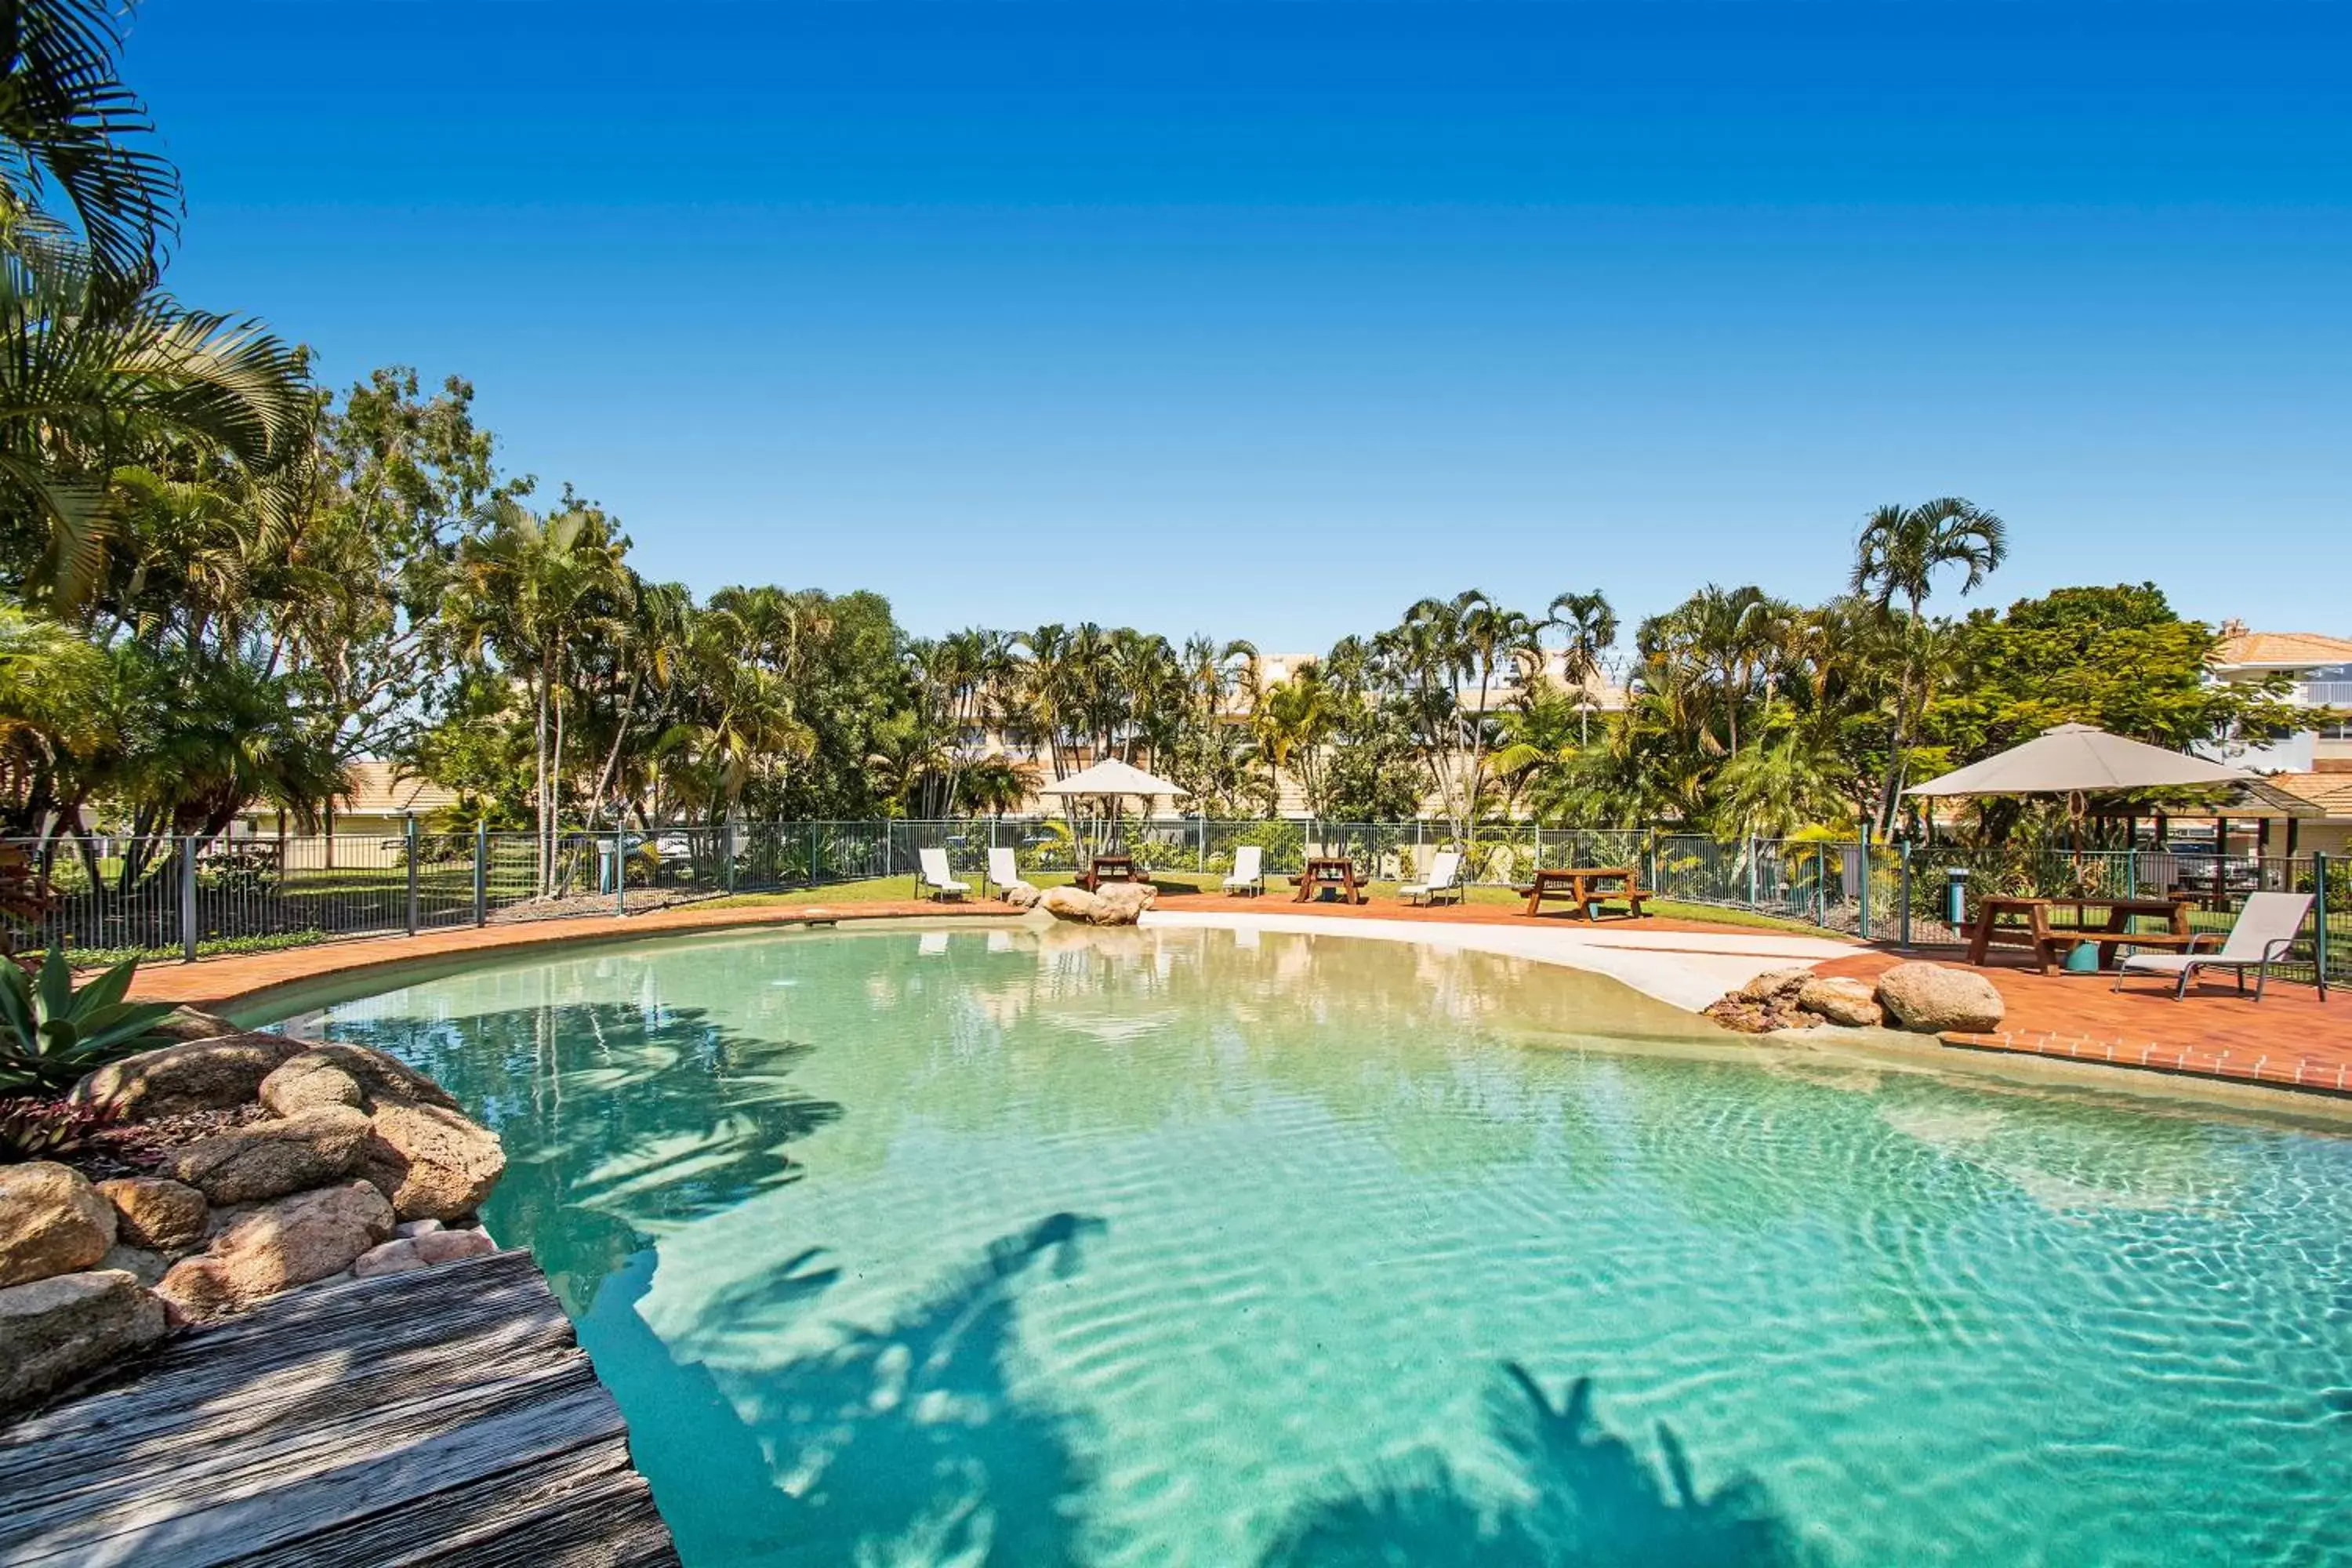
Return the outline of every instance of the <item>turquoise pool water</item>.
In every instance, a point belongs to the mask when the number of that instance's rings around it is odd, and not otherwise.
[[[533,1247],[632,1424],[637,1456],[690,1564],[1282,1565],[1649,1563],[2352,1563],[2352,1141],[1979,1078],[1758,1056],[1609,981],[1518,962],[1325,937],[961,931],[675,940],[479,971],[331,1008],[316,1027],[394,1050],[438,1077],[506,1138],[512,1164],[486,1217],[503,1239]]]

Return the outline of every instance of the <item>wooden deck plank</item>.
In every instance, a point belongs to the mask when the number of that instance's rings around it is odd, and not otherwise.
[[[308,1568],[344,1561],[512,1568],[526,1564],[576,1568],[676,1563],[667,1531],[653,1508],[641,1479],[626,1468],[626,1459],[601,1444],[444,1494],[419,1507],[389,1509],[315,1534],[299,1542],[234,1559],[232,1568]]]
[[[77,1458],[89,1468],[81,1477],[64,1477],[63,1495],[119,1486],[127,1460],[154,1470],[192,1462],[229,1444],[247,1446],[265,1437],[295,1442],[307,1424],[333,1424],[348,1412],[398,1397],[403,1387],[422,1376],[430,1394],[474,1363],[517,1370],[558,1366],[572,1342],[570,1327],[522,1254],[528,1289],[509,1267],[478,1294],[466,1275],[446,1282],[455,1299],[445,1310],[392,1318],[374,1291],[353,1312],[289,1314],[278,1332],[252,1332],[244,1320],[200,1336],[206,1354],[176,1368],[169,1402],[160,1405],[146,1381],[109,1390],[20,1425],[0,1454],[0,1493],[16,1489],[23,1465],[50,1468]]]
[[[294,1293],[232,1322],[175,1341],[151,1365],[115,1384],[0,1429],[0,1565],[166,1563],[194,1568],[269,1563],[675,1563],[675,1550],[627,1454],[625,1426],[527,1253],[503,1253],[427,1270]]]

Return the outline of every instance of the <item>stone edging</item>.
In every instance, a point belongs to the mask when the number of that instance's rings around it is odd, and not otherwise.
[[[497,1134],[467,1119],[440,1086],[388,1055],[365,1047],[238,1030],[226,1019],[182,1008],[162,1028],[180,1040],[100,1068],[75,1087],[74,1100],[114,1110],[118,1126],[146,1131],[133,1164],[154,1159],[152,1171],[94,1181],[61,1159],[0,1166],[0,1410],[36,1402],[155,1342],[173,1326],[210,1322],[299,1287],[425,1268],[496,1250],[475,1215],[503,1173],[505,1158]]]

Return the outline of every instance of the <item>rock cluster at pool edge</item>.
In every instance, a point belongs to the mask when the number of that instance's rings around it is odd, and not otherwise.
[[[218,1131],[171,1148],[152,1173],[93,1182],[67,1163],[43,1160],[0,1168],[0,1411],[35,1402],[161,1339],[172,1325],[206,1322],[295,1287],[420,1268],[495,1250],[472,1217],[504,1172],[504,1154],[496,1134],[466,1118],[441,1086],[378,1050],[238,1030],[226,1021],[183,1009],[170,1023],[180,1042],[116,1062],[85,1078],[72,1094],[135,1123],[206,1112],[239,1112]]]

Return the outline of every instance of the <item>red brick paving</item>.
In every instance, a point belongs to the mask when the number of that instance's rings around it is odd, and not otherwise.
[[[2148,979],[2116,994],[2108,976],[2040,975],[2022,969],[1990,966],[1984,971],[2002,994],[2008,1015],[1999,1034],[1944,1037],[1946,1045],[2325,1091],[2352,1093],[2352,998],[2323,1003],[2310,985],[2274,983],[2261,1005],[2238,997],[2227,978],[2193,986],[2186,1001],[2171,1001],[2169,987]],[[1003,916],[1017,912],[993,900],[951,904],[899,900],[716,910],[688,906],[616,919],[602,917],[436,931],[411,938],[362,941],[142,968],[133,996],[217,1008],[233,1005],[279,987],[441,957],[658,934],[891,918]],[[1423,910],[1384,900],[1364,905],[1298,904],[1276,893],[1247,902],[1212,894],[1164,894],[1160,906],[1173,910],[1255,908],[1323,918],[1518,925],[1580,923],[1561,913],[1530,918],[1516,909],[1475,903]],[[1958,949],[1901,955],[1857,945],[1853,954],[1821,965],[1821,973],[1870,979],[1907,955],[1958,963]],[[1652,916],[1637,920],[1611,916],[1599,923],[1611,931],[1769,934],[1768,929]]]
[[[2137,977],[2116,994],[2112,975],[2043,975],[2023,968],[1988,965],[1982,970],[2000,992],[2007,1012],[1998,1033],[1943,1036],[1945,1044],[1972,1049],[2066,1058],[2134,1068],[2352,1094],[2352,999],[2337,996],[2323,1004],[2315,986],[2273,981],[2260,1005],[2238,995],[2229,977],[2193,984],[2186,999],[2174,1002],[2170,982]],[[1871,950],[1822,964],[1821,973],[1870,979],[1908,956],[1962,964],[1961,949],[1900,954]]]

